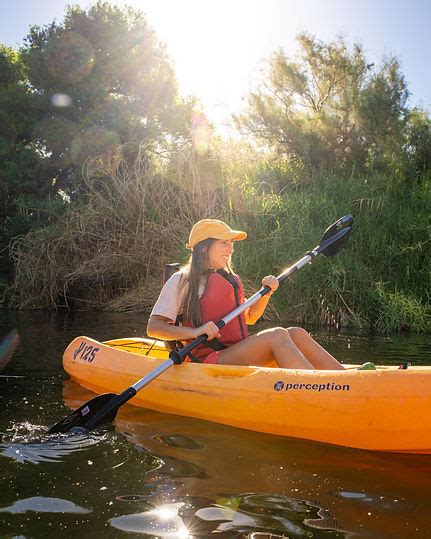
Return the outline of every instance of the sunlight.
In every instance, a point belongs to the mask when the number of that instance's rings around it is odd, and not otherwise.
[[[131,533],[147,534],[156,537],[183,539],[189,538],[190,534],[182,519],[178,514],[179,509],[184,505],[184,501],[179,503],[164,504],[146,512],[118,516],[110,519],[110,525],[118,529]]]
[[[169,531],[168,535],[172,534],[179,539],[188,538],[189,536],[189,532],[182,520],[178,515],[178,510],[184,505],[181,501],[180,503],[175,503],[157,506],[153,511],[149,511],[148,514],[153,514],[155,518],[160,524],[164,524],[168,527]]]
[[[266,37],[261,33],[262,14],[255,1],[246,2],[242,1],[231,2],[224,0],[214,3],[191,0],[182,3],[172,2],[167,13],[166,5],[153,0],[133,0],[126,2],[147,14],[148,21],[155,29],[161,41],[167,44],[168,53],[172,58],[180,90],[183,95],[194,95],[201,100],[204,110],[211,122],[223,123],[230,114],[237,111],[241,106],[242,98],[251,84],[251,73],[255,72],[262,55],[261,49]]]
[[[171,519],[177,515],[177,507],[170,505],[167,505],[163,506],[159,506],[154,512],[157,517],[162,520],[167,520]]]

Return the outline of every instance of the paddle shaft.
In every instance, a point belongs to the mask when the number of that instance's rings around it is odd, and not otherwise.
[[[148,374],[139,380],[120,394],[114,397],[92,417],[85,424],[85,428],[90,429],[98,425],[105,417],[135,396],[137,392],[152,381],[159,376],[166,370],[171,367],[174,363],[170,358],[162,363]]]
[[[281,284],[294,273],[306,265],[313,262],[316,257],[331,245],[342,240],[345,235],[350,233],[350,228],[344,228],[316,247],[312,250],[306,253],[302,258],[282,272],[277,278],[280,284]],[[272,290],[269,286],[263,287],[246,301],[217,322],[216,326],[220,329],[230,322],[258,301],[264,296]],[[170,351],[169,358],[176,364],[182,363],[187,355],[200,344],[201,344],[208,338],[205,334],[198,337],[184,347],[179,350]]]

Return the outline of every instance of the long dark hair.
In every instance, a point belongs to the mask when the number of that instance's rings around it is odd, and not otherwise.
[[[212,270],[208,267],[209,259],[209,249],[216,239],[212,238],[208,238],[200,242],[194,246],[192,254],[189,259],[188,263],[181,269],[182,275],[182,280],[180,286],[180,291],[187,283],[188,289],[185,296],[183,308],[183,319],[190,322],[196,327],[201,325],[201,318],[199,298],[199,290],[202,277],[207,276]],[[228,271],[233,272],[229,261],[227,265]]]

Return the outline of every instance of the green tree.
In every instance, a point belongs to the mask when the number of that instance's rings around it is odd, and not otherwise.
[[[291,59],[281,50],[273,54],[269,61],[268,72],[257,91],[250,94],[246,113],[235,118],[237,125],[241,130],[254,135],[281,153],[295,157],[312,166],[327,166],[331,167],[353,163],[363,165],[369,162],[370,154],[387,140],[400,142],[406,113],[406,101],[408,94],[398,63],[393,59],[386,60],[379,71],[373,71],[373,64],[367,63],[361,46],[355,43],[351,52],[342,37],[328,44],[302,33],[297,39],[299,46],[298,59]]]
[[[119,144],[145,142],[148,146],[157,147],[167,139],[174,140],[187,136],[188,118],[192,103],[180,100],[173,70],[165,50],[141,13],[130,8],[123,9],[106,3],[99,2],[86,11],[78,7],[68,7],[62,24],[53,23],[42,28],[33,27],[27,37],[22,53],[31,86],[45,101],[46,115],[37,127],[36,135],[58,170],[56,177],[58,187],[72,196],[82,180],[81,167],[88,157],[107,153]]]
[[[53,194],[52,182],[49,181],[52,176],[46,159],[37,143],[33,139],[33,129],[41,114],[41,102],[38,95],[25,85],[25,75],[19,53],[10,48],[0,45],[0,122],[2,126],[0,133],[0,272],[4,279],[11,271],[7,250],[7,246],[11,238],[17,235],[26,233],[30,228],[45,220],[44,208]]]
[[[431,119],[428,113],[420,109],[416,108],[409,112],[407,120],[407,135],[406,150],[409,164],[408,173],[408,178],[416,181],[421,179],[425,180],[426,175],[429,178],[431,171]]]
[[[58,209],[63,210],[85,190],[82,171],[84,163],[91,157],[105,155],[124,143],[124,156],[133,162],[142,144],[153,154],[189,139],[194,100],[180,98],[172,66],[163,46],[140,12],[127,8],[123,9],[99,2],[87,10],[76,7],[68,7],[63,21],[31,29],[22,47],[18,52],[6,47],[0,47],[0,119],[2,123],[0,138],[0,268],[9,280],[12,267],[8,259],[7,248],[10,239],[58,218]]]
[[[407,104],[408,92],[406,82],[400,72],[400,67],[397,59],[391,58],[385,60],[379,72],[372,74],[359,95],[358,112],[357,117],[360,131],[366,146],[368,160],[381,167],[387,164],[391,168],[402,167],[402,156],[405,150],[404,145],[408,113]]]

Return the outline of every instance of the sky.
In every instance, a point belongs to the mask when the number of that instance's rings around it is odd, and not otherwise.
[[[258,83],[261,71],[272,52],[282,47],[290,57],[297,52],[295,37],[304,31],[327,43],[341,34],[350,45],[358,42],[363,46],[368,62],[379,65],[384,57],[392,55],[398,58],[410,92],[409,104],[431,110],[431,0],[181,0],[111,0],[112,4],[123,5],[127,4],[143,11],[162,42],[166,43],[167,51],[173,62],[180,90],[183,95],[193,95],[200,99],[203,110],[212,122],[221,129],[226,129],[232,113],[240,111],[245,105],[245,98]],[[0,43],[16,47],[21,46],[30,26],[47,24],[55,20],[61,22],[67,4],[77,4],[87,9],[93,2],[85,0],[0,0]]]

